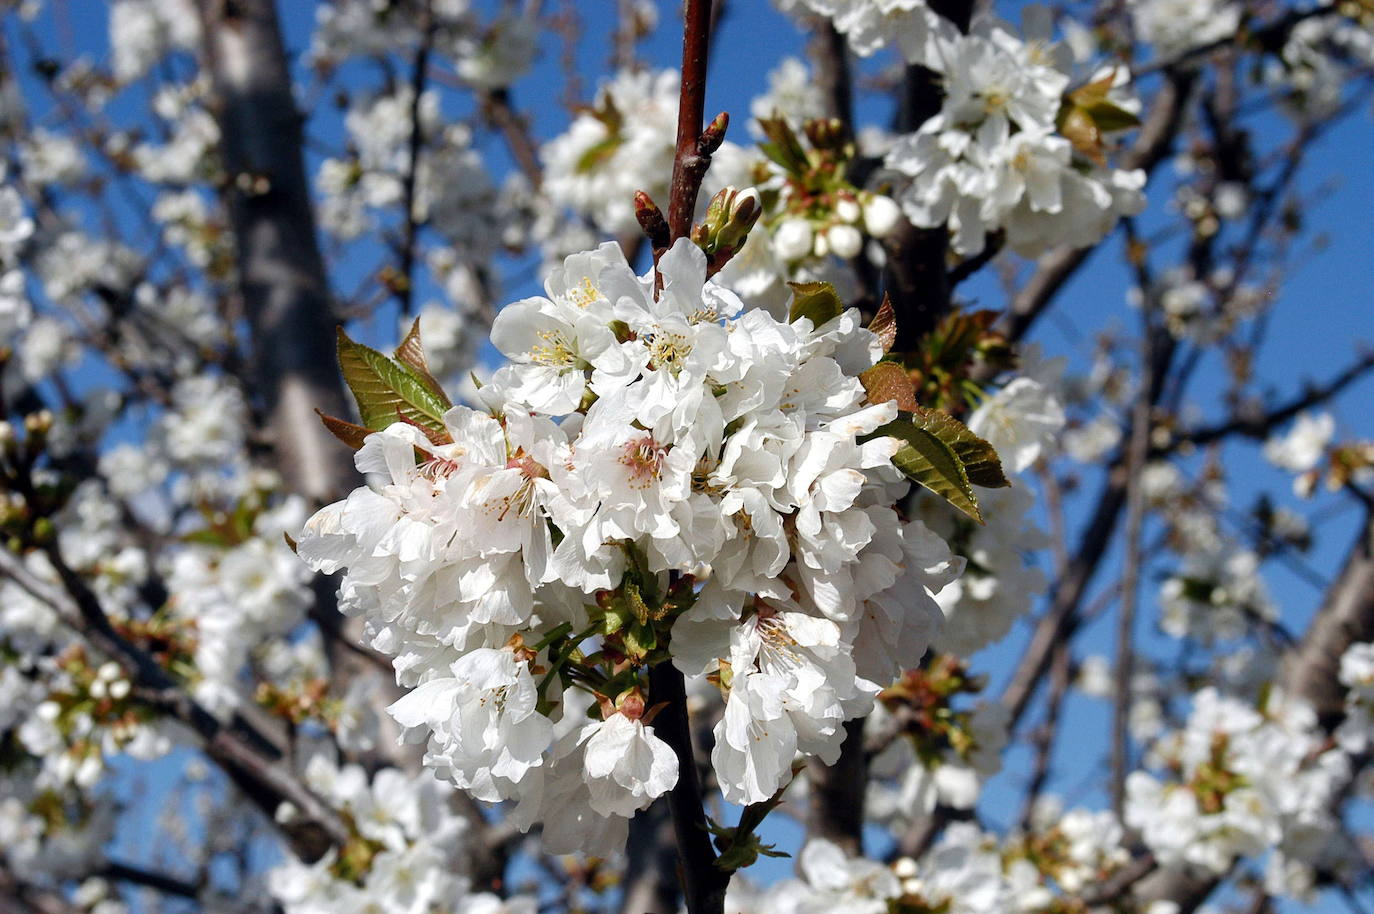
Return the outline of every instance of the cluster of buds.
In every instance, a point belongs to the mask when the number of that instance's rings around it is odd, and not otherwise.
[[[900,209],[891,198],[855,186],[847,176],[849,164],[855,155],[855,147],[840,121],[832,119],[812,119],[803,126],[806,145],[782,116],[762,119],[759,123],[769,139],[759,147],[782,172],[781,182],[760,175],[769,198],[764,201],[771,215],[768,223],[778,257],[790,263],[833,255],[847,260],[859,256],[866,236],[880,239],[894,232],[901,219]]]
[[[929,663],[919,669],[907,671],[899,680],[880,694],[879,699],[900,724],[902,733],[911,739],[918,758],[929,767],[939,765],[949,750],[962,757],[976,747],[971,725],[972,711],[956,709],[952,706],[957,695],[980,693],[985,684],[984,678],[970,675],[967,661],[948,653],[931,656]]]
[[[80,645],[58,655],[55,662],[62,681],[35,710],[35,716],[20,733],[31,752],[53,741],[53,749],[61,748],[61,752],[40,754],[56,758],[55,773],[60,781],[87,786],[94,783],[103,771],[105,755],[129,745],[143,734],[151,714],[132,700],[132,684],[118,664],[111,660],[94,667]]]

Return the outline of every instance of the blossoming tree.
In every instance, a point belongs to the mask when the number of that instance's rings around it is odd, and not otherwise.
[[[954,0],[685,0],[680,21],[646,0],[609,5],[421,0],[115,0],[97,12],[55,0],[0,5],[0,404],[0,911],[200,910],[529,914],[539,911],[1141,914],[1367,903],[1373,892],[1374,446],[1341,408],[1374,368],[1374,356],[1328,331],[1319,364],[1290,339],[1271,377],[1270,338],[1293,307],[1333,327],[1354,312],[1303,289],[1294,267],[1331,259],[1309,227],[1333,216],[1305,167],[1326,135],[1362,141],[1374,67],[1374,10],[1366,1],[1132,0],[1042,7]],[[738,27],[751,56],[790,27],[807,55],[765,62],[722,51]],[[752,102],[714,116],[706,103],[731,82]],[[592,94],[579,89],[591,55],[612,57]],[[1047,316],[1093,323],[1094,335],[1046,332]],[[563,92],[565,112],[518,101]]]

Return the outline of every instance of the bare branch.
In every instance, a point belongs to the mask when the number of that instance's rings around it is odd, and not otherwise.
[[[668,221],[673,241],[690,233],[694,209],[701,182],[709,163],[709,150],[703,155],[702,146],[707,70],[711,35],[712,0],[685,0],[683,7],[684,25],[680,91],[674,166],[671,182]]]
[[[1258,415],[1236,415],[1221,423],[1181,432],[1162,450],[1171,451],[1185,444],[1204,446],[1234,436],[1240,436],[1261,440],[1301,412],[1318,407],[1332,400],[1352,384],[1369,374],[1374,368],[1374,350],[1361,355],[1356,362],[1326,383],[1319,385],[1310,385],[1300,394],[1277,407]]]
[[[409,107],[410,129],[407,145],[408,156],[402,182],[402,198],[404,225],[400,251],[400,265],[394,287],[402,315],[409,315],[413,309],[416,244],[420,223],[415,211],[419,162],[424,140],[421,118],[421,103],[426,84],[429,60],[438,26],[432,11],[432,0],[424,0],[419,15],[420,38],[413,63],[410,87],[411,94]]]
[[[650,668],[650,701],[667,703],[656,720],[656,733],[672,747],[678,760],[678,780],[668,796],[680,859],[682,888],[688,914],[722,914],[729,876],[716,865],[716,856],[707,826],[689,725],[684,677],[671,662],[662,662]]]

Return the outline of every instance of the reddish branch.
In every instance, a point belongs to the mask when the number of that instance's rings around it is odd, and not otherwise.
[[[709,52],[712,11],[712,0],[686,0],[683,9],[684,22],[682,64],[675,158],[671,183],[668,221],[672,240],[687,236],[690,232],[697,196],[710,160],[710,155],[724,137],[724,124],[719,127],[719,137],[711,147],[703,134],[706,83]]]

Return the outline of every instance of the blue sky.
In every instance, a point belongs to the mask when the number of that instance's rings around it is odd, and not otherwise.
[[[1299,185],[1310,194],[1328,186],[1331,192],[1307,214],[1309,242],[1320,235],[1325,241],[1301,260],[1279,289],[1265,344],[1258,354],[1257,373],[1282,398],[1299,391],[1304,380],[1325,380],[1350,361],[1359,342],[1374,339],[1374,257],[1370,256],[1369,212],[1374,211],[1374,170],[1368,167],[1367,149],[1374,148],[1374,126],[1365,110],[1316,144]],[[784,54],[802,54],[805,36],[764,0],[735,0],[715,40],[707,102],[708,115],[724,109],[736,119],[730,137],[743,143],[750,99],[766,87],[768,72]],[[1056,314],[1042,321],[1033,336],[1049,355],[1065,355],[1081,371],[1095,334],[1107,326],[1132,331],[1137,319],[1125,304],[1130,278],[1121,264],[1119,237],[1108,240],[1061,295]],[[1245,511],[1260,492],[1272,492],[1277,503],[1311,515],[1332,515],[1318,528],[1315,545],[1305,561],[1322,576],[1333,577],[1354,530],[1357,514],[1326,495],[1304,504],[1291,496],[1288,478],[1259,460],[1254,444],[1228,446],[1223,460],[1232,477],[1233,507]],[[1051,787],[1084,802],[1100,803],[1101,793],[1081,787],[1104,763],[1109,715],[1103,703],[1075,695],[1068,704]],[[548,138],[563,129],[569,117],[557,102],[563,92],[558,43],[547,36],[534,71],[513,88],[514,103],[533,119],[535,136]],[[51,7],[66,17],[65,25],[46,12],[37,25],[38,33],[100,58],[106,53],[105,4],[86,0],[66,4],[53,0]],[[611,52],[609,19],[616,5],[610,0],[548,2],[553,11],[575,7],[585,20],[576,55],[587,101]],[[1301,631],[1319,595],[1312,585],[1281,564],[1270,563],[1268,580],[1289,628]],[[1025,759],[1013,752],[1002,775],[992,785],[979,812],[997,825],[1016,815]],[[660,29],[643,46],[643,57],[653,66],[678,66],[678,4],[664,0]],[[1374,382],[1364,381],[1347,392],[1337,413],[1340,437],[1374,436],[1367,406]],[[316,4],[303,0],[280,2],[288,44],[297,62],[309,45]],[[1162,654],[1173,645],[1155,632],[1157,568],[1146,570],[1138,623],[1143,651]],[[1028,626],[1023,624],[1002,644],[980,654],[974,668],[991,674],[994,695],[1020,652]],[[1225,382],[1215,356],[1199,369],[1188,401],[1208,416],[1220,415],[1217,397]],[[312,173],[321,149],[339,145],[341,119],[323,103],[309,122]],[[380,253],[364,246],[361,256],[335,266],[336,289],[351,290]],[[1280,116],[1255,116],[1248,124],[1263,149],[1280,143],[1290,128]],[[499,136],[483,132],[478,143],[498,181],[512,162]],[[1145,227],[1163,224],[1171,174],[1167,164],[1151,189],[1152,213],[1141,221]],[[1083,634],[1079,653],[1110,653],[1112,620],[1110,614]],[[989,273],[963,289],[982,307],[1004,306],[1003,291]],[[384,308],[360,333],[377,344],[394,340],[395,312]],[[885,123],[890,115],[886,102],[868,96],[858,106],[860,122]],[[353,65],[341,75],[342,84],[356,89],[376,84],[376,71]],[[798,829],[779,822],[768,830],[785,848],[796,850]],[[511,301],[536,291],[526,278],[507,282],[502,300]],[[140,89],[133,89],[112,109],[122,116],[145,102]],[[766,861],[756,871],[766,879],[789,873],[792,862]],[[469,114],[471,103],[450,93],[444,108],[452,117]],[[1121,566],[1115,551],[1106,559],[1097,589]],[[528,263],[504,262],[511,276],[528,277]],[[416,300],[441,297],[441,291],[426,284]],[[1334,898],[1308,910],[1345,910]],[[1070,523],[1082,520],[1084,507],[1076,502],[1070,508]],[[1095,473],[1084,471],[1084,492],[1096,490]],[[1011,16],[1020,3],[1001,3],[998,9]],[[104,376],[92,371],[84,383],[101,384]],[[20,47],[10,28],[11,47]]]

